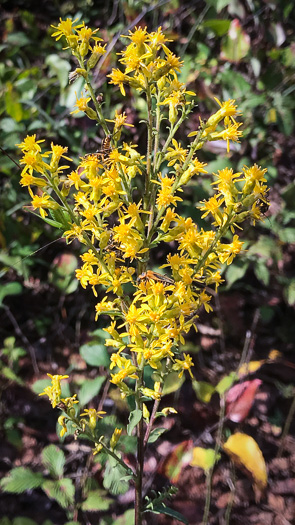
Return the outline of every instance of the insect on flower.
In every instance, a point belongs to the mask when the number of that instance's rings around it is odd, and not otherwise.
[[[105,249],[108,253],[113,252],[118,259],[121,260],[122,260],[123,253],[121,249],[119,248],[117,244],[114,240],[113,235],[114,235],[112,231],[111,230],[108,243]]]
[[[260,209],[262,214],[268,213],[267,212],[270,206],[270,203],[268,201],[261,197],[256,202]]]
[[[152,280],[156,282],[161,282],[166,285],[171,285],[175,284],[173,280],[174,279],[172,279],[165,275],[160,274],[150,270],[148,270],[137,277],[137,282],[148,281]]]
[[[86,158],[90,156],[91,155],[97,157],[101,162],[105,162],[105,163],[109,162],[109,155],[112,151],[111,144],[112,135],[107,135],[103,141],[102,142],[101,149],[93,153],[86,154],[84,158]]]

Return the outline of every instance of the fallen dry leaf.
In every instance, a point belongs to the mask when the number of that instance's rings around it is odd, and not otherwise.
[[[255,380],[247,381],[235,385],[227,392],[225,400],[226,400],[226,414],[228,418],[232,421],[237,423],[243,421],[247,416],[253,404],[256,392],[258,388],[262,382],[260,379],[253,379]]]
[[[261,451],[255,440],[250,436],[239,432],[232,435],[223,446],[224,451],[229,455],[232,460],[237,466],[246,468],[246,472],[250,474],[254,482],[254,488],[261,490],[265,489],[267,482],[267,475],[265,462]]]

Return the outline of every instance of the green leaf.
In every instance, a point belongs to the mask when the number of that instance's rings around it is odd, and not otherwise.
[[[13,521],[12,525],[37,525],[37,523],[35,521],[25,517],[20,516],[16,518]],[[1,525],[1,521],[0,523]]]
[[[132,411],[129,416],[129,422],[127,426],[127,433],[130,437],[131,436],[134,429],[141,419],[142,417],[142,412],[143,411],[135,409],[137,410]]]
[[[6,366],[1,366],[1,363],[0,365],[0,371],[1,375],[12,381],[14,381],[20,385],[23,385],[24,383],[10,367]]]
[[[22,467],[18,467],[11,470],[8,475],[0,480],[0,486],[4,492],[16,493],[17,494],[36,488],[40,487],[44,481],[44,479],[41,473],[34,473],[31,469]]]
[[[208,472],[215,464],[221,458],[220,454],[216,454],[214,449],[207,449],[200,447],[195,447],[194,446],[193,451],[192,459],[190,463],[191,466],[195,466],[201,468],[206,472]]]
[[[166,379],[165,379],[163,387],[162,395],[167,395],[179,390],[185,380],[184,374],[180,379],[179,376],[179,372],[175,372],[173,371],[171,372],[170,372]]]
[[[218,13],[220,13],[223,8],[228,6],[232,1],[233,0],[207,0],[208,5],[212,6],[216,11]]]
[[[44,378],[45,379],[41,379],[34,382],[31,386],[32,391],[36,394],[40,394],[46,387],[51,385],[51,381],[48,377],[48,379]]]
[[[221,58],[224,60],[228,60],[231,62],[238,62],[242,59],[247,55],[250,48],[250,38],[247,32],[243,31],[242,27],[238,19],[234,19],[231,23],[227,36],[223,38],[223,42],[221,48]]]
[[[151,431],[148,441],[148,443],[152,443],[156,442],[159,437],[165,432],[168,430],[164,428],[156,428]]]
[[[85,511],[104,511],[108,510],[113,502],[114,501],[110,498],[106,497],[106,491],[101,490],[97,489],[99,490],[94,490],[89,492],[87,496],[87,498],[82,504],[82,510]]]
[[[254,267],[254,272],[258,280],[261,281],[266,287],[269,283],[270,277],[270,275],[269,271],[264,261],[262,260],[259,261],[258,260]]]
[[[48,497],[57,501],[62,508],[67,508],[74,503],[74,499],[75,489],[74,485],[71,479],[67,478],[63,478],[63,479],[55,481],[48,480],[43,483],[42,488]]]
[[[110,360],[107,350],[105,346],[101,344],[93,342],[80,346],[80,353],[81,357],[85,360],[88,365],[93,366],[103,366],[107,368],[109,366]]]
[[[68,74],[71,68],[70,64],[67,60],[63,59],[57,54],[51,54],[46,57],[45,63],[49,68],[51,76],[57,76],[61,87],[61,88],[65,88],[68,84]]]
[[[245,274],[249,266],[249,261],[243,262],[237,260],[227,268],[226,273],[226,278],[227,288],[230,288],[234,283],[242,278]]]
[[[133,509],[128,509],[124,514],[120,516],[114,521],[112,521],[112,525],[134,525],[135,519],[135,514]]]
[[[116,458],[109,457],[105,471],[104,475],[103,484],[104,488],[106,489],[113,495],[123,494],[127,492],[129,485],[126,481],[122,481],[126,473],[125,469],[114,459]]]
[[[227,33],[230,26],[230,20],[229,20],[208,19],[203,22],[203,26],[210,29],[218,36],[222,36]]]
[[[181,522],[187,524],[185,525],[189,525],[189,523],[187,519],[180,513],[169,507],[165,506],[165,504],[158,504],[160,505],[155,505],[151,511],[150,509],[146,512],[151,512],[157,514],[164,514],[174,518]]]
[[[215,389],[220,395],[223,395],[233,384],[237,379],[237,376],[235,372],[231,372],[231,373],[220,380]]]
[[[63,474],[64,467],[65,463],[65,456],[62,450],[56,446],[52,444],[44,448],[42,455],[42,461],[44,465],[48,469],[50,473],[53,477],[60,478]]]
[[[283,293],[285,298],[287,302],[290,306],[294,306],[295,304],[295,280],[291,280],[291,282],[284,288]]]
[[[21,284],[17,282],[13,282],[0,286],[0,307],[3,306],[3,300],[4,300],[6,296],[19,295],[22,291],[23,289]]]
[[[208,403],[210,402],[212,395],[215,391],[215,387],[209,383],[208,382],[200,381],[193,380],[192,385],[198,399],[203,402]]]
[[[4,518],[0,519],[0,525],[12,525],[12,522],[7,518],[9,517],[2,517]]]
[[[80,405],[78,405],[82,407],[85,405],[99,393],[100,389],[106,378],[102,376],[101,376],[91,380],[86,380],[83,384],[79,392],[78,399],[79,397]]]
[[[294,243],[295,235],[295,228],[289,227],[285,228],[283,228],[279,230],[278,234],[280,241],[284,242],[285,243]]]

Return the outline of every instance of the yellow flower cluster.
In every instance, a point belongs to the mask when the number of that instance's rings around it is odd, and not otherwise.
[[[96,317],[106,313],[113,319],[107,330],[109,337],[105,343],[116,350],[111,357],[111,382],[119,387],[123,396],[134,394],[129,378],[136,381],[144,398],[160,399],[161,385],[168,372],[175,369],[181,377],[185,370],[192,374],[193,361],[187,354],[182,357],[179,346],[196,319],[201,308],[210,311],[211,287],[217,289],[222,281],[221,271],[223,263],[230,264],[244,246],[235,231],[244,220],[262,220],[261,201],[266,199],[265,170],[255,165],[238,173],[226,168],[218,172],[213,186],[215,194],[199,205],[204,217],[212,218],[212,230],[203,230],[190,218],[184,218],[176,212],[183,186],[194,176],[206,173],[205,166],[196,156],[196,152],[208,141],[225,140],[229,149],[230,141],[237,142],[241,135],[238,109],[234,100],[218,101],[219,109],[189,135],[194,138],[188,147],[177,141],[174,135],[193,107],[190,97],[195,96],[176,77],[183,63],[167,47],[168,40],[160,28],[154,33],[138,27],[126,37],[130,41],[121,54],[120,62],[124,70],[114,69],[109,76],[111,84],[118,87],[124,97],[127,86],[142,93],[146,100],[148,141],[146,155],[140,155],[135,144],[120,143],[122,127],[128,125],[125,114],[116,113],[114,119],[104,119],[99,101],[92,89],[88,74],[98,56],[105,53],[94,30],[68,20],[60,22],[54,35],[58,39],[63,36],[80,64],[74,73],[85,78],[87,95],[77,99],[76,108],[101,123],[108,145],[99,152],[84,156],[75,170],[67,173],[68,166],[59,165],[68,149],[53,145],[50,151],[42,153],[40,144],[35,135],[26,137],[19,146],[23,154],[21,184],[28,186],[34,209],[39,209],[43,218],[50,212],[63,230],[67,240],[77,239],[89,248],[82,256],[82,266],[75,274],[83,287],[91,286],[96,296],[99,284],[105,287],[106,294],[96,306]],[[170,270],[171,278],[147,269],[151,250],[157,249],[160,242],[175,243],[175,252],[168,255],[164,267]],[[155,372],[154,389],[146,389],[143,380],[143,368],[149,365]],[[161,121],[165,118],[169,120],[169,132],[165,140],[160,140]],[[85,411],[93,428],[99,414]],[[45,392],[56,405],[58,398],[56,389]],[[107,122],[113,125],[113,132],[109,135]],[[225,234],[233,235],[226,243]]]

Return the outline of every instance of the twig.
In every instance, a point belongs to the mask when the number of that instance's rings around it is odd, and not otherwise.
[[[206,486],[207,484],[206,496],[204,512],[202,521],[202,525],[207,525],[209,516],[211,499],[212,484],[212,480],[214,468],[219,450],[221,446],[222,435],[224,422],[225,418],[225,399],[223,394],[220,399],[220,415],[218,425],[218,430],[217,434],[215,447],[214,452],[214,463],[212,467],[206,475]]]
[[[240,361],[238,366],[238,370],[244,363],[248,362],[252,353],[255,342],[255,338],[256,336],[255,332],[260,316],[260,310],[257,308],[255,311],[250,329],[248,330],[247,330],[243,349]]]
[[[22,340],[24,344],[25,344],[29,351],[32,363],[33,369],[35,374],[39,374],[39,370],[36,358],[35,351],[34,347],[31,344],[25,335],[22,331],[16,319],[8,306],[4,305],[4,308],[6,313],[14,328],[16,333]]]
[[[145,450],[149,437],[154,421],[157,411],[159,406],[160,400],[155,400],[151,416],[145,433],[143,445]]]
[[[281,457],[282,454],[285,446],[286,440],[295,411],[295,388],[294,390],[294,394],[292,402],[289,411],[284,427],[281,440],[281,443],[277,453],[277,458]]]

